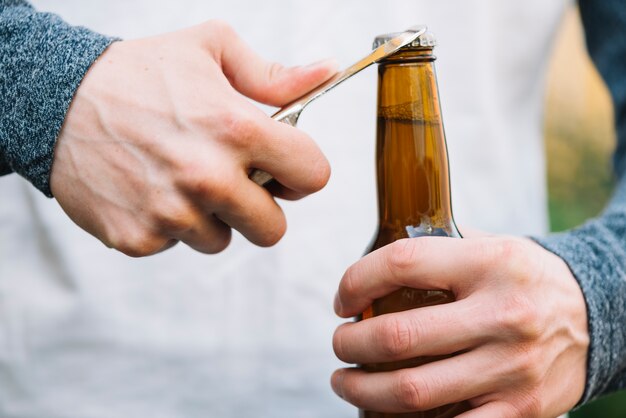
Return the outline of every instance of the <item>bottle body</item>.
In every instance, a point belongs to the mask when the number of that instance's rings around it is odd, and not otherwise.
[[[377,139],[377,178],[379,219],[377,232],[366,252],[370,252],[403,238],[417,238],[425,236],[440,236],[461,239],[452,215],[447,151],[438,95],[432,48],[406,48],[379,64]],[[374,302],[371,307],[362,314],[361,320],[384,314],[451,302],[455,300],[452,294],[446,291],[403,288]],[[360,418],[445,418],[455,416],[469,409],[465,403],[443,406],[435,410],[402,414],[391,414],[360,410]],[[382,372],[418,366],[444,357],[412,358],[390,363],[366,364],[360,367],[370,372]]]

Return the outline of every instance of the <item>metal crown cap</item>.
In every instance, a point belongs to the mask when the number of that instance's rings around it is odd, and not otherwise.
[[[436,47],[437,43],[435,35],[432,32],[428,31],[423,34],[419,36],[416,40],[405,46],[404,48],[431,48]],[[379,47],[391,39],[399,35],[401,33],[391,33],[379,35],[376,37],[373,43],[373,50]]]

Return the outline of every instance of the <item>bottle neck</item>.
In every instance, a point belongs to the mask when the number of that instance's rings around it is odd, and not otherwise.
[[[459,236],[452,215],[447,151],[439,101],[432,49],[405,50],[379,64],[377,139],[377,157],[379,224],[379,233],[388,236],[384,241],[392,241],[399,238],[426,235]]]

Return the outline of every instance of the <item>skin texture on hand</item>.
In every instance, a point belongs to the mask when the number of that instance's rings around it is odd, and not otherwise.
[[[181,240],[200,252],[215,253],[227,248],[233,227],[256,245],[271,246],[285,233],[286,219],[274,198],[298,199],[321,189],[327,183],[330,173],[328,162],[311,138],[293,127],[274,121],[251,103],[247,98],[275,106],[282,106],[329,78],[337,71],[334,61],[325,61],[305,67],[286,68],[263,60],[247,47],[226,23],[211,21],[182,31],[146,39],[118,42],[111,45],[88,72],[76,93],[56,145],[51,177],[51,189],[59,204],[74,222],[109,246],[131,256],[145,256],[164,250]],[[254,167],[270,173],[279,183],[268,190],[249,180],[248,174]]]
[[[383,412],[403,412],[425,410],[452,403],[468,400],[473,409],[459,416],[463,418],[499,418],[538,417],[553,418],[569,410],[580,400],[585,386],[587,353],[589,342],[586,307],[581,290],[566,264],[558,257],[530,240],[505,237],[476,237],[463,239],[425,238],[401,240],[368,255],[348,269],[341,281],[335,302],[335,311],[342,317],[348,318],[363,312],[373,301],[401,287],[448,290],[455,295],[455,302],[376,317],[359,322],[344,324],[336,330],[333,341],[335,353],[344,362],[356,364],[389,362],[423,356],[452,355],[448,358],[413,368],[389,372],[369,373],[356,369],[342,369],[334,372],[331,383],[336,393],[349,402],[361,408]]]

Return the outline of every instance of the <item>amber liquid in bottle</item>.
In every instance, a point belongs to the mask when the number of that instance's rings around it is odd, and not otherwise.
[[[367,251],[368,253],[402,238],[417,238],[427,236],[438,236],[461,238],[452,215],[447,149],[438,96],[437,82],[433,63],[435,59],[432,48],[408,47],[379,64],[378,93],[377,148],[377,179],[379,220],[377,232]],[[365,320],[374,316],[450,302],[454,301],[453,295],[446,291],[403,288],[383,298],[376,300],[368,310],[362,314],[361,319]],[[427,411],[396,414],[360,410],[359,417],[364,418],[444,418],[453,417],[470,409],[466,403],[458,403]],[[360,365],[365,370],[371,372],[389,371],[416,366],[441,359],[443,357],[422,357],[397,362]]]

